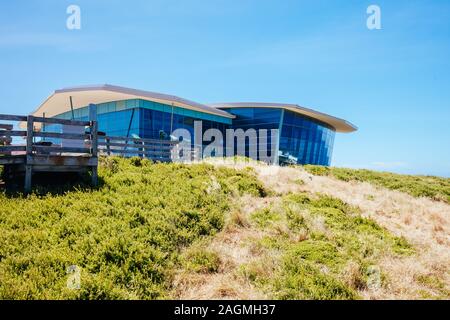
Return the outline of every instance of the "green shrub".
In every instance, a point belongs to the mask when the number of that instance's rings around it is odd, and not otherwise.
[[[360,170],[354,169],[328,167],[309,165],[304,165],[305,170],[314,175],[325,176],[331,176],[344,181],[365,181],[382,187],[407,193],[415,197],[427,197],[439,201],[450,203],[450,179],[430,176],[422,176],[404,175],[385,172],[380,172],[361,169]]]
[[[349,205],[340,200],[326,195],[301,193],[284,195],[280,205],[257,210],[252,216],[252,220],[271,234],[277,234],[263,237],[259,242],[262,247],[277,252],[272,255],[281,257],[279,265],[269,279],[264,278],[258,266],[246,265],[245,270],[246,278],[265,288],[274,298],[281,299],[358,299],[355,288],[364,288],[368,280],[370,266],[388,253],[392,255],[409,255],[414,251],[404,238],[396,237],[372,220],[361,216],[359,209]],[[282,233],[278,232],[283,226],[287,226]]]
[[[228,176],[224,179],[225,185],[222,186],[230,192],[233,192],[238,195],[249,194],[253,196],[260,197],[267,197],[270,193],[264,186],[262,182],[261,182],[256,178],[256,174],[249,168],[243,170],[232,175],[228,173],[235,170],[227,168],[218,168],[219,177],[224,177],[220,175]]]
[[[217,253],[215,252],[200,248],[193,248],[187,252],[183,258],[183,263],[186,270],[192,271],[200,273],[214,273],[218,271],[220,267],[221,261]]]
[[[310,173],[314,175],[322,176],[326,176],[329,175],[330,171],[330,167],[311,165],[305,165],[304,168]]]
[[[422,284],[438,292],[438,299],[446,299],[450,296],[450,292],[443,281],[436,276],[432,274],[425,274],[417,277],[417,281]],[[431,295],[431,296],[424,298],[432,298],[436,299],[436,296]]]
[[[300,257],[293,255],[287,255],[284,259],[282,267],[282,271],[275,280],[273,284],[275,294],[275,298],[285,300],[300,299],[323,300],[337,300],[342,299],[349,300],[358,298],[357,294],[343,283],[334,277],[324,273],[316,267],[303,261]]]
[[[216,169],[211,165],[156,164],[136,158],[128,159],[110,157],[101,159],[99,174],[102,184],[97,190],[80,189],[59,194],[35,194],[11,197],[0,192],[0,299],[154,299],[166,297],[181,250],[204,237],[213,235],[224,227],[224,214],[229,211],[230,197],[237,192],[263,196],[266,191],[251,172],[241,172],[230,169]],[[73,265],[81,269],[81,288],[76,290],[67,289],[67,268]],[[205,263],[207,270],[213,270],[218,266],[212,256],[207,255],[194,258],[198,265]]]
[[[129,160],[131,164],[132,165],[137,167],[141,167],[143,163],[143,159],[139,157],[133,157],[129,159]]]
[[[280,219],[279,215],[270,207],[266,208],[264,208],[260,210],[256,210],[256,211],[252,213],[251,218],[252,221],[256,223],[259,227],[263,228],[267,227]]]

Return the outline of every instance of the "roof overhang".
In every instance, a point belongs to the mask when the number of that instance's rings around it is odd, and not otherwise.
[[[323,113],[308,108],[302,107],[298,105],[292,104],[268,103],[244,103],[226,103],[210,104],[210,106],[218,109],[229,108],[277,108],[284,109],[300,114],[304,115],[317,120],[326,124],[334,128],[336,132],[347,133],[353,132],[359,129],[356,126],[345,120]]]
[[[68,88],[57,90],[40,105],[31,115],[41,116],[45,113],[45,117],[53,117],[57,115],[71,110],[70,103],[70,98],[72,96],[73,108],[76,109],[88,106],[90,104],[98,104],[121,100],[138,99],[146,100],[183,108],[233,119],[235,117],[231,114],[222,110],[181,98],[176,96],[127,88],[105,84],[106,85],[94,85]]]

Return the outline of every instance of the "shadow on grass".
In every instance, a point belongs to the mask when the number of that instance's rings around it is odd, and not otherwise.
[[[104,186],[105,182],[101,177],[98,177],[98,185],[94,187],[91,184],[91,176],[87,173],[83,174],[77,173],[34,173],[32,181],[32,190],[30,194],[34,194],[39,196],[48,195],[62,195],[68,192],[79,191],[85,191],[87,192],[100,189]],[[9,180],[3,181],[0,176],[0,192],[3,192],[9,198],[18,198],[24,196],[24,176],[22,175]]]

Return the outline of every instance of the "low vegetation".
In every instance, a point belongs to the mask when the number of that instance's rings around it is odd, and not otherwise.
[[[95,190],[82,185],[38,186],[30,196],[0,191],[0,299],[268,299],[446,299],[450,298],[449,247],[448,234],[450,230],[447,179],[405,176],[367,171],[317,167],[275,167],[255,162],[236,159],[223,163],[212,160],[199,164],[159,164],[137,158],[125,159],[111,157],[101,159],[99,187]],[[77,278],[73,276],[79,271],[80,287],[74,289]]]
[[[314,175],[325,176],[330,176],[343,181],[353,181],[368,182],[392,190],[396,190],[407,193],[415,197],[426,197],[443,202],[450,203],[450,179],[432,176],[423,176],[403,175],[386,172],[380,172],[362,169],[358,170],[354,169],[305,165],[305,170]]]
[[[224,215],[229,210],[230,198],[247,193],[257,197],[264,196],[266,191],[250,170],[240,171],[224,168],[215,168],[210,165],[153,164],[149,161],[137,159],[126,160],[117,158],[103,159],[100,169],[101,187],[97,190],[81,189],[60,194],[45,193],[42,189],[37,190],[38,194],[12,197],[0,193],[0,299],[154,299],[167,298],[173,271],[176,265],[181,263],[180,252],[197,240],[217,233],[224,226]],[[218,262],[209,254],[192,252],[186,258],[191,258],[190,267],[200,271],[205,267],[198,267],[206,262],[208,271],[216,268]],[[70,290],[67,286],[68,270],[72,265],[81,271],[81,285],[79,290]]]
[[[275,167],[249,161],[211,161],[215,166],[232,168],[240,170],[250,167],[271,191],[270,196],[263,199],[245,196],[235,200],[224,229],[213,237],[204,248],[216,252],[221,259],[221,267],[213,273],[181,272],[177,277],[175,298],[231,299],[450,299],[450,274],[447,269],[450,264],[450,243],[447,238],[450,231],[450,206],[444,202],[422,197],[414,197],[406,193],[392,190],[368,183],[355,181],[349,182],[326,176],[317,177],[307,172],[301,167]]]
[[[202,248],[197,246],[192,246],[194,247],[188,249],[182,256],[182,265],[185,270],[200,273],[213,273],[218,271],[220,267],[221,261],[219,256],[216,252]]]
[[[266,234],[258,243],[272,255],[280,258],[275,263],[271,277],[258,274],[260,269],[250,264],[242,268],[249,280],[254,281],[273,298],[284,299],[358,299],[357,290],[364,290],[370,282],[377,281],[376,285],[383,286],[381,273],[373,275],[372,271],[384,255],[410,255],[414,251],[405,239],[394,236],[371,219],[363,218],[358,209],[350,206],[340,200],[327,196],[302,193],[295,193],[287,195],[270,207],[255,211],[251,216],[252,221],[260,228],[264,229]],[[262,262],[256,260],[257,265]]]

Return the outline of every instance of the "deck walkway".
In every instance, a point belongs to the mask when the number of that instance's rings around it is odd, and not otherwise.
[[[98,163],[97,121],[76,121],[42,117],[10,115],[0,114],[0,121],[6,121],[10,123],[0,123],[0,165],[4,166],[5,176],[14,177],[24,174],[24,186],[25,192],[31,191],[33,173],[38,172],[82,172],[91,171],[92,185],[97,185],[98,181],[97,171]],[[55,125],[75,127],[81,127],[80,134],[52,132],[43,132],[36,129],[38,125]],[[67,146],[63,143],[53,143],[52,141],[77,141],[78,147]],[[16,124],[21,123],[26,123],[26,130],[20,130],[18,125],[10,124],[12,122]]]
[[[0,114],[0,165],[4,168],[3,176],[16,181],[23,177],[25,193],[31,191],[33,174],[39,172],[91,172],[93,186],[98,185],[98,175],[97,171],[99,154],[107,156],[116,155],[126,157],[135,156],[161,162],[180,161],[180,154],[185,154],[178,141],[174,141],[159,139],[145,139],[130,137],[122,137],[106,136],[98,132],[96,105],[90,105],[90,121],[82,121],[51,118]],[[189,159],[196,159],[197,153],[193,152]],[[58,128],[58,132],[50,132],[54,127]]]

